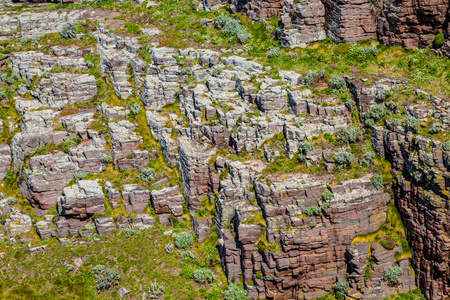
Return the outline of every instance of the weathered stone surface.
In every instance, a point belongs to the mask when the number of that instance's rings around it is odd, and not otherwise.
[[[179,150],[180,160],[179,167],[183,181],[183,190],[189,209],[194,212],[198,210],[204,198],[207,194],[209,189],[208,187],[209,177],[209,156],[213,153],[208,149],[204,148],[200,145],[194,143],[183,139],[179,139]]]
[[[109,201],[112,208],[114,209],[118,207],[118,201],[121,195],[119,191],[115,188],[114,188],[112,183],[108,181],[105,184],[105,190]]]
[[[44,221],[38,221],[34,226],[37,233],[41,239],[47,238],[49,237],[56,236],[56,227],[52,222]]]
[[[64,196],[59,197],[58,202],[58,213],[63,216],[69,216],[72,218],[76,218],[83,219],[91,216],[97,213],[100,214],[104,212],[104,195],[101,187],[97,181],[89,180],[80,180],[77,185],[74,185],[63,189]]]
[[[390,46],[400,46],[406,48],[421,48],[429,46],[433,41],[433,35],[440,33],[444,33],[447,29],[448,23],[448,12],[450,5],[449,1],[443,0],[419,1],[405,0],[407,1],[389,1],[384,3],[378,23],[378,39],[384,44]]]
[[[373,2],[365,0],[352,1],[348,0],[335,1],[327,0],[324,3],[326,10],[326,27],[328,36],[332,38],[336,42],[354,43],[364,40],[375,39],[377,26],[375,11]]]
[[[147,214],[138,214],[136,218],[134,219],[132,219],[132,227],[137,229],[140,230],[145,230],[149,229],[153,227],[156,220],[152,217]]]
[[[114,221],[112,217],[102,217],[94,220],[97,232],[100,236],[104,236],[113,232],[117,230]]]
[[[150,198],[150,191],[145,187],[141,186],[137,184],[127,184],[123,186],[122,196],[125,202],[125,207],[128,212],[143,212],[146,207],[148,206]]]
[[[47,106],[57,108],[70,103],[82,103],[91,100],[96,95],[97,91],[96,81],[94,76],[85,74],[55,73],[48,73],[46,77],[41,80],[40,84],[36,86],[36,90],[31,92],[32,96],[36,97],[40,102]]]
[[[231,4],[230,9],[232,13],[240,12],[249,16],[253,20],[258,21],[263,20],[267,20],[273,17],[278,17],[281,13],[283,4],[283,0],[264,0],[260,1],[254,0],[231,0]]]
[[[2,180],[5,178],[6,172],[10,170],[11,166],[12,159],[11,158],[11,150],[9,145],[5,144],[1,145],[0,146],[0,180]]]
[[[283,12],[280,18],[283,27],[283,31],[280,40],[283,46],[291,48],[300,47],[304,48],[310,43],[322,40],[326,38],[326,34],[324,29],[325,21],[325,8],[322,2],[318,0],[304,0],[300,1],[284,0]]]
[[[10,213],[10,214],[8,219],[6,219],[5,224],[5,231],[7,235],[9,238],[13,238],[20,234],[27,232],[31,229],[32,222],[30,216],[27,215],[23,213],[16,209]]]
[[[11,67],[14,73],[18,74],[23,78],[31,78],[35,75],[41,77],[45,72],[49,72],[53,67],[74,68],[83,69],[87,69],[88,67],[86,63],[82,57],[58,57],[44,54],[44,53],[33,51],[27,52],[16,52],[12,54]]]
[[[183,204],[184,200],[183,195],[180,194],[179,186],[174,186],[170,187],[164,188],[160,190],[151,190],[151,198],[152,204],[154,209],[157,214],[171,213],[175,216],[181,216],[183,212]]]
[[[149,159],[147,150],[141,150],[138,148],[142,143],[142,138],[135,133],[136,126],[132,123],[126,120],[123,120],[116,123],[109,123],[109,126],[112,140],[111,141],[112,144],[114,164],[116,168],[126,170],[132,170],[130,169],[139,170],[144,168],[148,165]]]

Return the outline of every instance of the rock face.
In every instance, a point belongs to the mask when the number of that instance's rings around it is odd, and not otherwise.
[[[77,185],[70,186],[63,189],[64,196],[59,197],[58,202],[58,211],[59,215],[73,218],[84,219],[96,214],[100,214],[104,212],[104,202],[105,198],[101,187],[97,181],[87,180],[80,180]]]
[[[20,234],[27,232],[31,229],[32,221],[31,223],[31,218],[27,215],[22,213],[18,210],[13,210],[9,216],[5,223],[5,231],[9,238],[13,238]]]
[[[345,42],[346,43],[355,43],[363,40],[376,39],[376,35],[377,21],[375,13],[374,5],[371,1],[363,0],[356,1],[344,0],[335,1],[331,0],[325,0],[324,2],[326,10],[326,27],[328,36],[332,38],[337,43]]]
[[[9,145],[3,144],[5,145],[0,145],[0,180],[2,180],[5,178],[6,172],[10,170],[11,166],[12,159],[11,158],[11,150]]]
[[[174,187],[169,187],[158,190],[152,190],[151,194],[151,198],[152,204],[154,209],[157,214],[161,214],[170,213],[177,217],[181,216],[183,212],[183,204],[184,200],[183,195],[180,194],[179,186],[172,186]]]
[[[82,75],[65,73],[49,73],[46,78],[42,79],[40,83],[36,88],[36,90],[31,92],[34,97],[38,98],[40,102],[47,106],[57,108],[70,103],[81,103],[89,101],[96,95],[97,91],[95,77],[91,75],[83,74]]]
[[[137,149],[142,143],[142,138],[140,137],[134,132],[136,127],[134,124],[126,120],[123,120],[116,123],[110,123],[109,125],[112,139],[113,157],[115,167],[119,169],[128,170],[134,169],[135,170],[139,170],[146,167],[149,161],[148,156],[148,151]]]
[[[300,47],[304,48],[310,43],[326,39],[326,34],[324,29],[325,21],[325,7],[320,0],[305,0],[299,1],[285,0],[284,2],[283,13],[280,18],[283,26],[283,32],[280,39],[283,46],[291,48]]]
[[[125,207],[128,212],[143,212],[146,207],[148,206],[150,198],[150,191],[146,188],[137,184],[127,184],[123,186],[122,196],[125,202]]]
[[[230,9],[233,13],[240,12],[249,16],[253,20],[257,21],[262,20],[267,20],[273,17],[277,17],[280,15],[283,4],[283,0],[264,0],[260,1],[256,0],[231,0],[231,5]]]
[[[388,1],[384,3],[378,23],[378,39],[384,44],[390,46],[399,46],[407,48],[421,48],[429,46],[433,41],[434,37],[431,35],[446,32],[448,24],[448,12],[450,5],[448,1],[444,0],[422,1]]]

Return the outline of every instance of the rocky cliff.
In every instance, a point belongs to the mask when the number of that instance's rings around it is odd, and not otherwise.
[[[106,297],[157,298],[154,278],[165,272],[202,285],[212,295],[215,288],[227,299],[225,287],[237,285],[243,299],[293,299],[306,300],[328,297],[355,299],[382,299],[419,289],[428,300],[450,298],[449,274],[450,240],[448,224],[450,179],[449,59],[443,56],[450,54],[448,36],[449,24],[449,2],[297,1],[206,1],[177,8],[193,18],[188,26],[172,10],[177,3],[138,2],[84,3],[63,6],[41,3],[34,6],[11,4],[1,12],[1,62],[0,211],[6,253],[21,244],[29,246],[29,253],[58,250],[50,241],[58,239],[61,244],[86,246],[122,238],[136,250],[122,249],[130,261],[148,257],[158,261],[161,271],[138,275],[150,289],[144,291],[128,278],[116,293],[114,284],[100,292]],[[178,265],[161,261],[158,254],[139,251],[144,244],[139,238],[151,232],[158,238],[147,242],[164,245],[163,256],[176,251]],[[109,261],[111,266],[120,265],[121,276],[138,276],[110,253],[99,260]],[[181,245],[176,234],[182,231],[196,236],[194,247]],[[212,273],[213,280],[199,280],[193,268]],[[424,48],[434,43],[434,50],[404,50],[386,47]],[[97,279],[89,268],[73,271]],[[83,260],[89,261],[88,247],[69,252],[85,253]],[[186,31],[170,31],[175,23]],[[173,37],[182,32],[184,45]],[[156,28],[157,18],[168,23]],[[207,248],[212,257],[198,252]],[[206,298],[202,287],[197,296]]]

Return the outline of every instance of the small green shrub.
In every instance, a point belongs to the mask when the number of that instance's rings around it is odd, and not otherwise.
[[[185,251],[181,253],[181,260],[184,261],[188,261],[195,260],[196,258],[193,252],[191,251]]]
[[[403,269],[397,266],[392,266],[385,270],[383,276],[383,280],[387,281],[389,284],[390,285],[395,285],[399,283],[400,281],[400,277],[403,273]]]
[[[382,88],[384,89],[379,90],[377,94],[376,99],[377,100],[381,102],[383,102],[385,101],[393,95],[391,90],[387,88]]]
[[[325,201],[329,201],[333,199],[334,196],[332,192],[328,189],[321,195],[323,200]]]
[[[361,130],[360,128],[355,126],[351,126],[350,128],[344,127],[339,128],[338,139],[344,142],[353,143],[361,139]]]
[[[416,133],[419,131],[420,127],[420,121],[416,118],[411,116],[407,116],[404,120],[403,125],[407,131],[414,132],[412,133]]]
[[[446,140],[442,145],[442,149],[445,151],[450,151],[450,140]]]
[[[174,244],[172,243],[168,244],[165,246],[165,249],[166,253],[170,253],[174,248]]]
[[[364,157],[363,162],[366,166],[371,166],[369,165],[373,164],[374,159],[376,154],[374,153],[376,152],[370,151],[369,152],[368,151]]]
[[[137,102],[133,102],[128,105],[130,110],[130,113],[133,115],[138,115],[142,110],[142,109],[141,105]]]
[[[239,21],[233,18],[223,14],[221,14],[215,18],[215,23],[214,23],[216,28],[222,29],[222,34],[226,35],[224,36],[234,37],[242,44],[246,42],[247,40],[251,38],[251,35]]]
[[[214,273],[209,269],[205,268],[201,268],[196,270],[193,272],[193,279],[198,283],[204,283],[209,282],[207,283],[212,283],[215,279]]]
[[[110,268],[108,268],[103,265],[97,265],[93,268],[92,273],[93,273],[96,280],[97,289],[100,291],[105,290],[118,283],[121,279],[121,277],[117,270]]]
[[[320,81],[321,80],[325,79],[326,73],[327,72],[323,69],[322,69],[318,71],[316,70],[308,70],[307,79],[307,81],[309,85],[313,85]]]
[[[381,190],[383,186],[383,177],[381,175],[377,174],[375,174],[371,179],[371,181],[373,185],[377,190]]]
[[[108,154],[104,156],[103,159],[103,163],[107,164],[112,163],[113,159],[113,156],[110,154]]]
[[[446,41],[445,38],[444,34],[442,33],[440,33],[435,36],[433,44],[434,48],[439,48],[443,45],[444,45]]]
[[[333,75],[330,80],[329,83],[329,87],[336,90],[340,92],[344,92],[346,88],[346,82],[343,77],[342,77],[338,75]]]
[[[13,197],[8,197],[6,200],[6,205],[10,206],[14,205],[18,203],[17,199]]]
[[[388,114],[388,110],[387,109],[384,105],[378,104],[376,104],[369,108],[366,113],[366,120],[371,119],[375,123],[382,119]]]
[[[314,143],[306,141],[303,141],[299,143],[298,148],[299,152],[305,154],[313,150],[314,146]]]
[[[151,299],[156,299],[158,298],[165,293],[165,289],[164,286],[156,281],[155,281],[151,283],[150,284],[148,290],[148,297]]]
[[[142,181],[146,183],[151,181],[154,180],[156,173],[154,169],[152,168],[146,168],[141,171],[140,178]]]
[[[80,181],[81,180],[82,180],[87,177],[87,174],[81,171],[79,172],[77,172],[73,174],[73,177],[76,182]]]
[[[307,208],[304,212],[306,215],[310,216],[314,215],[319,216],[322,212],[322,211],[321,207],[319,207],[311,206]]]
[[[335,160],[339,168],[348,166],[352,163],[354,158],[352,153],[345,151],[339,151],[337,155],[334,156],[334,160]]]
[[[431,134],[435,134],[440,132],[441,130],[441,124],[436,122],[432,124],[429,129],[429,133]]]
[[[184,232],[183,232],[176,235],[175,240],[175,246],[180,249],[186,249],[190,247],[193,243],[193,237],[191,234]]]
[[[136,229],[129,227],[128,227],[122,231],[122,234],[126,236],[126,237],[130,237],[134,236],[138,234],[138,231]]]
[[[271,47],[268,52],[268,58],[277,57],[279,57],[281,54],[280,48],[278,47]]]
[[[224,68],[219,67],[215,67],[212,72],[212,75],[216,77],[220,75],[222,73],[223,69]]]
[[[224,299],[227,300],[247,300],[248,298],[248,294],[246,290],[241,286],[234,285],[232,282],[228,287],[226,291],[224,293]]]
[[[74,23],[71,22],[67,22],[69,23],[64,24],[62,29],[60,32],[60,36],[65,39],[72,39],[76,37],[76,33],[77,29]]]
[[[337,299],[341,299],[345,297],[343,296],[346,295],[349,289],[349,283],[346,281],[338,281],[334,289],[336,296]]]

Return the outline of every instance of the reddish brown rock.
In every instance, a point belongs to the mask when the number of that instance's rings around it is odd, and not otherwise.
[[[378,39],[384,44],[390,46],[400,46],[406,48],[421,48],[429,46],[434,40],[433,35],[446,32],[448,24],[448,12],[450,5],[449,0],[436,0],[424,1],[405,0],[401,1],[389,1],[385,3],[378,21]]]

